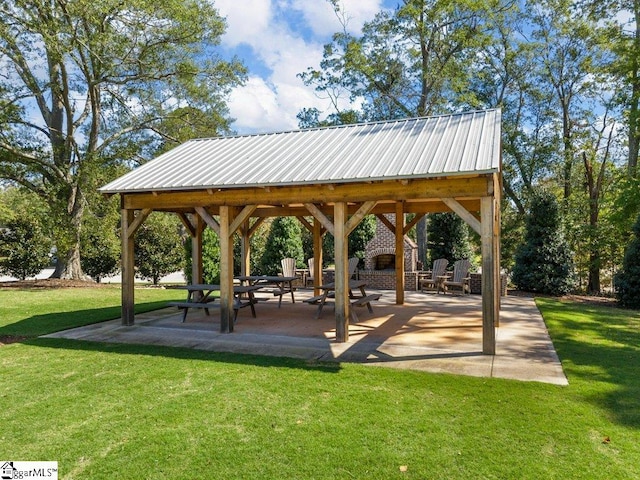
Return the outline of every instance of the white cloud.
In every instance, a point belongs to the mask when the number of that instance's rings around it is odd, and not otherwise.
[[[224,46],[232,49],[244,45],[249,47],[254,57],[243,59],[249,68],[250,77],[246,85],[235,90],[230,97],[229,105],[232,117],[237,118],[232,127],[240,133],[264,132],[297,128],[297,114],[303,107],[313,107],[329,112],[330,108],[327,100],[318,99],[312,87],[305,86],[297,75],[311,67],[317,67],[322,59],[323,45],[330,41],[330,35],[343,28],[326,0],[215,0],[215,4],[222,16],[226,17],[228,28],[222,40]],[[381,8],[381,0],[343,0],[344,8],[349,20],[349,30],[358,31],[364,22],[371,19]],[[262,77],[257,75],[264,70],[269,71]]]
[[[232,47],[244,42],[250,44],[255,43],[262,33],[269,30],[272,18],[272,4],[271,0],[215,0],[214,4],[222,16],[226,18],[227,22],[227,30],[223,39],[224,44]]]
[[[341,21],[346,22],[347,30],[351,33],[356,33],[360,31],[364,23],[370,20],[382,9],[381,0],[339,0],[340,12],[336,15],[329,1],[292,0],[292,6],[301,12],[310,28],[318,35],[329,37],[334,33],[342,30]]]

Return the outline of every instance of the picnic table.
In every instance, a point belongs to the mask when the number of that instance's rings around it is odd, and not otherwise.
[[[351,306],[367,306],[369,312],[373,313],[371,302],[379,299],[382,294],[367,294],[365,289],[366,285],[366,281],[350,279],[348,284],[349,290],[349,297]],[[335,294],[335,281],[318,287],[323,291],[320,295],[304,300],[304,302],[319,305],[315,317],[316,319],[320,317],[324,306],[328,298],[332,298]],[[354,308],[349,309],[351,318],[355,322],[359,321]],[[354,294],[355,289],[360,291]]]
[[[264,287],[265,286],[272,286],[273,290],[269,291],[274,295],[279,297],[278,308],[280,308],[283,296],[290,292],[293,304],[295,300],[294,294],[295,288],[292,283],[300,278],[296,276],[280,276],[258,275],[249,275],[247,276],[238,276],[234,278],[238,280],[244,285]]]
[[[209,309],[216,308],[220,308],[220,303],[214,303],[217,297],[212,295],[215,291],[220,291],[220,285],[216,284],[191,284],[168,287],[170,288],[187,290],[187,300],[180,302],[170,302],[168,306],[175,306],[180,309],[184,310],[183,315],[182,322],[186,322],[187,313],[190,308],[201,308],[205,310],[205,314],[209,316]],[[256,285],[234,285],[233,289],[234,299],[233,310],[234,308],[234,323],[235,323],[239,309],[249,306],[252,312],[252,315],[255,319],[256,315],[254,304],[258,302],[253,293],[263,287]]]

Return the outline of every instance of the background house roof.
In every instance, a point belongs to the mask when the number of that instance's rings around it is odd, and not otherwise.
[[[500,130],[501,114],[499,108],[451,115],[414,118],[390,121],[254,135],[190,140],[101,188],[102,193],[127,193],[151,191],[169,191],[220,188],[236,188],[340,183],[492,173],[500,171]]]

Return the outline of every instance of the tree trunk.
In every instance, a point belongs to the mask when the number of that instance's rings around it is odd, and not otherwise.
[[[632,51],[630,56],[632,64],[631,71],[629,75],[631,84],[631,96],[628,107],[629,114],[628,119],[628,140],[629,144],[628,153],[628,174],[633,177],[637,176],[638,172],[637,164],[640,151],[640,114],[639,110],[640,96],[640,63],[638,57],[640,50],[640,2],[637,0],[633,2],[634,8],[634,14],[636,27]]]
[[[57,237],[61,243],[57,245],[58,251],[58,257],[55,270],[51,276],[53,278],[83,280],[87,279],[82,270],[80,259],[80,232],[84,210],[82,196],[77,187],[71,186],[69,190],[67,205],[67,210],[60,220],[63,232]]]
[[[418,249],[418,259],[422,264],[424,268],[427,264],[427,238],[428,234],[427,227],[427,216],[425,215],[417,222],[416,227],[416,237]]]

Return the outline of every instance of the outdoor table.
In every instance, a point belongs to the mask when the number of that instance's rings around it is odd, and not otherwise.
[[[451,276],[450,274],[446,274],[444,275],[438,276],[436,280],[436,293],[440,293],[441,292],[446,293],[446,287],[445,283]]]
[[[382,294],[372,294],[368,295],[365,290],[366,282],[362,280],[358,280],[350,279],[348,284],[350,304],[353,306],[361,306],[366,305],[370,313],[374,313],[370,302],[380,298]],[[315,317],[316,319],[320,317],[327,299],[331,293],[335,291],[335,281],[318,287],[324,292],[320,296],[309,299],[308,303],[315,303],[317,300],[318,308]],[[357,323],[358,319],[354,309],[351,308],[349,311],[353,321]],[[360,295],[354,294],[354,290],[359,289]]]
[[[170,288],[187,290],[187,299],[183,302],[170,302],[169,305],[174,306],[184,310],[182,322],[185,322],[189,308],[203,308],[208,316],[210,308],[219,308],[221,305],[213,303],[217,297],[211,297],[212,292],[220,291],[220,285],[214,284],[190,284],[168,287]],[[233,289],[234,301],[234,322],[236,321],[238,310],[247,306],[250,306],[253,318],[257,317],[254,306],[257,301],[253,293],[263,287],[259,285],[234,285]],[[247,297],[247,301],[242,299],[245,294]]]
[[[249,275],[247,276],[238,276],[234,278],[238,280],[243,284],[262,287],[264,286],[271,285],[276,288],[270,292],[279,297],[278,307],[280,308],[283,295],[291,293],[292,303],[295,303],[294,291],[293,282],[300,278],[296,276],[280,276],[258,275]]]

